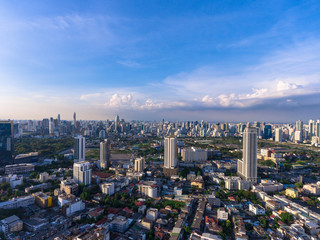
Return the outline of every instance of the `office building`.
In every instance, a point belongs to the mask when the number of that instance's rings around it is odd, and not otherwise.
[[[85,138],[81,136],[78,136],[74,138],[74,162],[80,162],[85,161]]]
[[[218,220],[224,220],[222,221],[228,220],[228,213],[225,208],[222,207],[218,209],[217,212],[217,216]]]
[[[238,160],[238,174],[243,178],[248,181],[257,182],[257,129],[252,127],[247,127],[249,128],[246,128],[243,134],[243,158],[242,160]]]
[[[103,169],[107,169],[111,166],[110,159],[110,152],[111,150],[110,145],[110,141],[107,139],[106,139],[102,142],[100,142],[100,168]]]
[[[272,138],[272,129],[271,125],[265,125],[264,128],[263,138],[265,139],[269,139]],[[257,131],[257,128],[255,128],[255,131]]]
[[[134,170],[137,172],[143,172],[143,171],[145,168],[145,159],[143,158],[137,158],[135,161]]]
[[[178,163],[177,156],[177,139],[175,136],[171,135],[172,136],[165,137],[164,142],[164,169],[163,169],[165,176],[177,175],[178,171],[178,166],[177,168]]]
[[[11,121],[0,121],[0,166],[3,166],[14,163],[13,162],[13,122]]]
[[[92,171],[90,167],[90,163],[85,161],[81,161],[83,162],[78,162],[74,163],[73,168],[73,177],[74,181],[78,184],[85,183],[83,184],[87,185],[91,184],[91,179]]]
[[[276,128],[275,131],[275,142],[282,142],[283,138],[283,136],[282,129],[280,128]]]

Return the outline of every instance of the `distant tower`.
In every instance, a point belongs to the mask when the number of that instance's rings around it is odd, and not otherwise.
[[[107,169],[109,168],[111,164],[110,159],[110,150],[111,152],[110,145],[110,140],[106,139],[104,141],[100,142],[100,168],[103,169]]]
[[[49,121],[49,133],[51,136],[54,132],[54,119],[51,117]]]
[[[282,142],[283,138],[283,133],[281,128],[276,128],[275,131],[275,142]]]
[[[143,172],[143,171],[145,168],[145,159],[143,158],[137,158],[135,161],[134,170],[137,172]]]
[[[175,175],[178,173],[178,169],[177,164],[178,166],[177,153],[177,139],[174,135],[170,135],[172,136],[165,137],[164,144],[164,172],[165,176],[168,176]]]
[[[74,138],[74,162],[78,162],[85,161],[85,138],[81,136],[78,136]]]
[[[312,136],[316,135],[315,134],[315,130],[314,132],[315,127],[315,123],[314,120],[310,119],[309,122],[309,137],[311,140]]]
[[[115,132],[118,132],[120,119],[118,114],[115,118]]]
[[[13,163],[13,154],[14,150],[13,137],[13,121],[0,121],[0,166],[3,166],[8,165]]]
[[[296,122],[296,131],[301,131],[302,133],[303,129],[303,122],[300,120]]]
[[[74,112],[73,117],[73,123],[75,127],[76,125],[76,112]]]
[[[61,119],[60,120],[60,115],[59,113],[57,118],[59,123],[60,123]]]
[[[253,182],[257,182],[257,129],[253,127],[250,127],[245,129],[243,133],[243,158],[242,160],[238,160],[238,174],[246,180],[252,181]]]

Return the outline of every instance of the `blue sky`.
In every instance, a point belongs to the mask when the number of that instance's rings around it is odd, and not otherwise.
[[[319,1],[175,1],[0,1],[0,119],[40,119],[61,114],[63,119],[71,119],[74,110],[80,119],[112,119],[116,113],[126,119],[157,120],[164,118],[170,120],[251,121],[294,121],[298,119],[319,118],[320,102],[320,7]]]

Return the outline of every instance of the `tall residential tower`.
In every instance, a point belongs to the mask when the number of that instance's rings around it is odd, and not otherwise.
[[[81,136],[78,136],[74,138],[74,162],[78,162],[85,161],[85,138]]]
[[[248,181],[257,182],[257,128],[251,127],[247,127],[243,133],[243,158],[242,160],[238,160],[238,174],[243,178]]]
[[[173,135],[169,135],[171,136],[165,137],[164,142],[164,172],[165,176],[168,176],[175,175],[178,173],[178,169],[177,150],[177,138]]]
[[[105,169],[109,168],[111,164],[110,161],[110,140],[106,139],[104,141],[100,142],[100,168]]]

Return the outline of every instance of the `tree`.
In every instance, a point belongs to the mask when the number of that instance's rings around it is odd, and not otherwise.
[[[293,185],[297,188],[302,188],[303,187],[303,183],[299,182],[297,182]]]
[[[29,178],[33,179],[37,178],[37,174],[38,176],[37,172],[32,172],[31,174],[30,172]]]
[[[287,224],[294,222],[292,221],[294,220],[292,215],[286,212],[284,212],[280,214],[280,217],[283,222]]]

